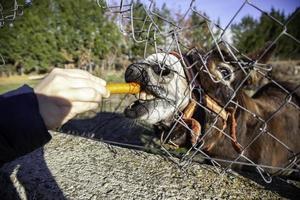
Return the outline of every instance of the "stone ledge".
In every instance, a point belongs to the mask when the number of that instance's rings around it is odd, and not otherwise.
[[[0,170],[1,199],[51,199],[210,199],[215,198],[230,199],[276,199],[281,198],[278,194],[266,189],[260,185],[243,177],[226,174],[222,178],[218,175],[210,170],[211,166],[195,164],[192,163],[185,172],[179,169],[176,164],[165,158],[159,155],[150,154],[145,152],[113,146],[97,141],[76,136],[52,132],[53,139],[46,146],[3,166]]]

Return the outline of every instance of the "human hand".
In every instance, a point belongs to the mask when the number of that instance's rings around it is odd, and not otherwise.
[[[54,129],[65,123],[78,114],[90,110],[96,109],[101,101],[102,97],[107,98],[110,94],[106,87],[106,81],[92,75],[85,71],[77,69],[63,69],[55,68],[34,88],[38,101],[40,113],[48,129]]]

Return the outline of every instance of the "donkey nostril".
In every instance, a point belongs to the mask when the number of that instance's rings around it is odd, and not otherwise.
[[[125,81],[128,82],[132,82],[132,80],[135,76],[136,78],[136,75],[133,69],[129,68],[127,68],[127,70],[125,72]]]
[[[136,82],[142,84],[144,84],[148,82],[149,80],[147,73],[141,65],[137,64],[132,64],[126,69],[125,74],[125,81],[128,82]]]

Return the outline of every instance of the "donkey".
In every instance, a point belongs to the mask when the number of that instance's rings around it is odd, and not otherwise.
[[[296,162],[300,151],[300,121],[299,100],[300,88],[288,83],[281,83],[271,82],[261,88],[252,96],[247,95],[244,88],[257,80],[257,73],[253,73],[255,65],[252,61],[258,59],[259,63],[267,63],[275,48],[271,47],[267,52],[254,53],[239,61],[227,51],[218,49],[208,52],[204,52],[194,49],[183,56],[177,53],[163,54],[154,54],[150,56],[143,62],[130,65],[126,71],[125,76],[126,82],[137,82],[142,85],[144,96],[126,109],[124,114],[132,118],[141,119],[163,128],[165,133],[172,125],[176,126],[164,140],[175,147],[191,147],[198,148],[210,156],[218,159],[262,165],[266,166],[266,171],[270,173],[283,173],[281,169],[285,168]],[[183,112],[183,123],[174,123],[174,116],[176,111]],[[190,86],[192,79],[195,87],[192,91]],[[242,167],[242,165],[232,165],[232,167]]]

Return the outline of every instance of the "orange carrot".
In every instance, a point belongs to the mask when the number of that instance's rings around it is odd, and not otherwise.
[[[106,86],[106,87],[110,92],[112,94],[136,94],[140,92],[140,84],[131,82],[133,83],[108,83]]]

